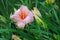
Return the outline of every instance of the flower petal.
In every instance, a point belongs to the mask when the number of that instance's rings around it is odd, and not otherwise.
[[[21,20],[19,16],[20,13],[21,15],[20,9],[18,9],[14,14],[9,17],[11,18],[16,22],[22,21]]]
[[[25,13],[28,14],[29,13],[29,9],[25,6],[23,5],[20,7],[21,13]]]
[[[19,22],[17,23],[19,28],[24,28],[25,26],[25,24],[23,22]]]
[[[28,16],[23,20],[25,23],[26,24],[32,22],[34,20],[32,12],[30,12]]]

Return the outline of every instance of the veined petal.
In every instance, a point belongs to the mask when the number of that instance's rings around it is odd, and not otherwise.
[[[22,5],[20,8],[21,12],[23,13],[27,13],[28,15],[29,11],[29,8],[28,10],[27,6]]]
[[[23,22],[19,22],[17,23],[19,28],[24,28],[25,27],[25,23]]]
[[[22,21],[21,20],[19,16],[20,12],[21,14],[20,9],[18,9],[14,14],[9,17],[14,20],[16,22]]]
[[[34,20],[32,12],[30,12],[28,16],[23,20],[25,23],[26,24],[32,22]]]

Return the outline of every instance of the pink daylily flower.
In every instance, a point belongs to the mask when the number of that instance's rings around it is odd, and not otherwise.
[[[26,6],[22,5],[14,14],[10,16],[10,18],[14,19],[12,20],[16,22],[19,28],[24,28],[26,24],[31,23],[29,22],[33,22],[33,18],[34,20],[33,15],[33,14]]]

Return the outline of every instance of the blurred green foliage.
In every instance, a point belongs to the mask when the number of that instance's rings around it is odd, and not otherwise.
[[[0,40],[13,40],[12,37],[13,33],[14,34],[18,36],[23,40],[60,40],[60,7],[59,0],[57,0],[53,3],[52,4],[48,4],[47,5],[46,0],[0,0]],[[16,26],[15,24],[12,20],[11,22],[10,16],[12,12],[13,15],[14,11],[14,8],[18,9],[21,5],[25,5],[31,10],[34,8],[32,7],[37,7],[41,13],[42,17],[43,18],[39,18],[44,22],[44,26],[42,26],[41,22],[39,25],[38,22],[37,23],[35,19],[34,22],[31,24],[27,24],[25,28],[23,29],[17,28],[17,24]],[[47,26],[47,28],[44,27]]]

